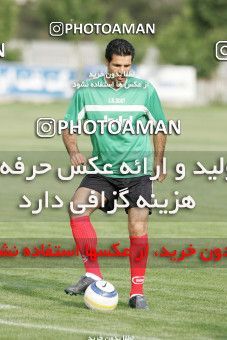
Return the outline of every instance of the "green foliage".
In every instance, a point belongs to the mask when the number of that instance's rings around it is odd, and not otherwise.
[[[216,63],[213,54],[213,46],[211,41],[209,37],[206,38],[199,36],[197,30],[195,26],[191,20],[185,21],[185,18],[181,17],[176,17],[168,27],[162,31],[157,41],[157,44],[160,49],[161,55],[161,60],[167,63],[179,65],[192,65],[196,67],[199,76],[205,77],[210,75]]]
[[[17,6],[14,0],[1,0],[0,5],[0,42],[7,42],[12,36],[14,32],[16,27],[17,15]]]
[[[41,21],[44,25],[47,33],[49,23],[53,21],[57,21],[77,23],[88,23],[101,22],[104,16],[106,11],[106,6],[104,1],[98,0],[91,0],[87,1],[81,0],[69,0],[65,1],[59,0],[55,0],[53,5],[53,0],[41,0],[37,2],[37,12]],[[61,38],[68,39],[78,40],[85,37],[77,35],[69,34]]]
[[[208,29],[216,29],[216,28],[221,26],[226,27],[227,17],[227,4],[226,0],[205,0],[207,1],[199,0],[189,0],[189,3],[191,7],[193,18],[194,18],[194,22],[197,23],[198,27]]]
[[[7,61],[13,61],[11,62],[17,61],[21,61],[22,59],[21,50],[19,49],[11,49],[7,48],[6,51],[4,60]]]
[[[182,5],[181,0],[157,0],[143,0],[115,0],[75,0],[37,0],[35,1],[29,0],[20,6],[20,26],[16,36],[28,39],[48,38],[48,26],[51,21],[59,21],[81,23],[92,23],[96,22],[105,23],[150,23],[155,22],[160,27],[170,20],[174,15],[180,12]],[[69,34],[55,39],[92,40],[96,40],[101,43],[110,40],[110,36],[98,35],[77,35]],[[150,37],[143,37],[146,46],[154,41],[151,35]],[[128,39],[136,40],[132,35]],[[141,41],[137,36],[137,41]]]
[[[207,0],[206,2],[199,0],[188,0],[181,15],[174,17],[172,21],[163,29],[157,39],[157,44],[160,49],[161,55],[161,60],[166,63],[170,63],[180,65],[191,65],[195,66],[199,77],[208,77],[212,75],[212,73],[217,65],[217,62],[214,56],[214,46],[216,41],[222,40],[223,36],[224,28],[223,24],[226,19],[227,9],[224,5],[225,0],[214,1],[216,0]]]
[[[159,27],[163,25],[169,21],[171,17],[179,13],[182,6],[182,0],[176,0],[143,0],[137,1],[139,0],[116,0],[114,1],[110,0],[106,0],[107,10],[106,17],[109,22],[117,22],[122,17],[122,13],[128,13],[126,18],[129,17],[131,18],[131,23],[150,23],[155,22]],[[126,19],[123,17],[124,21]]]
[[[70,19],[75,18],[79,18],[83,21],[84,14],[87,11],[83,11],[82,1],[80,0],[76,1],[70,0],[67,1],[55,0],[53,6],[53,1],[49,0],[40,0],[38,5],[40,12],[41,18],[42,18],[46,21],[50,20],[51,21],[70,21]]]
[[[43,25],[43,24],[40,17],[41,16],[37,8],[38,4],[38,0],[37,2],[27,0],[24,4],[23,4],[19,6],[19,13],[18,15],[20,24],[17,31],[17,37],[30,40],[31,39],[36,39],[43,38],[46,36],[42,33],[46,31],[48,32],[48,28],[45,27],[49,25]]]

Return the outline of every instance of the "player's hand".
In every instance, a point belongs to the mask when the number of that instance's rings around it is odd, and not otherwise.
[[[71,163],[73,166],[84,165],[88,162],[87,161],[84,155],[79,152],[71,152],[70,155],[70,159]]]
[[[167,176],[167,174],[165,174],[161,173],[157,180],[159,182],[163,182]]]
[[[159,166],[158,173],[159,173],[159,177],[157,179],[158,182],[163,182],[167,176],[167,174],[165,173],[163,173],[163,165],[159,163],[157,164],[155,164],[154,171],[155,176],[157,173],[157,166]]]

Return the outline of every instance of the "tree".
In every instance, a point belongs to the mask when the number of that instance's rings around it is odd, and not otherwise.
[[[15,31],[17,27],[18,9],[16,4],[15,1],[11,0],[1,0],[0,13],[0,43],[6,43],[12,38]],[[5,60],[12,61],[19,61],[21,58],[21,54],[19,49],[11,49],[7,48],[6,51]]]
[[[14,0],[1,0],[0,13],[0,42],[7,42],[12,36],[14,32],[16,27],[17,17],[17,6]]]
[[[207,30],[214,29],[221,27],[226,28],[227,14],[227,5],[226,0],[208,0],[204,1],[198,0],[189,0],[189,2],[194,20],[194,21],[198,26],[199,28]]]
[[[55,0],[53,4],[53,0],[39,0],[37,3],[37,12],[39,13],[39,17],[44,25],[47,33],[49,23],[53,21],[60,22],[84,23],[102,22],[103,17],[105,16],[106,8],[105,2],[98,0],[91,0],[87,1],[81,0],[64,0],[66,1],[59,0]],[[82,36],[70,34],[61,37],[67,39],[79,40],[85,38]]]
[[[227,19],[227,9],[224,5],[225,0],[206,0],[206,2],[201,0],[188,0],[181,14],[174,17],[171,21],[161,32],[157,39],[157,44],[160,50],[161,58],[163,62],[181,65],[191,65],[195,66],[200,77],[210,77],[217,65],[217,62],[214,56],[214,46],[216,41],[223,39],[224,25]]]

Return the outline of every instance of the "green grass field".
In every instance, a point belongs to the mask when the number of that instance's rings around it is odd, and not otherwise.
[[[150,311],[135,311],[127,307],[130,284],[129,267],[113,263],[112,268],[105,267],[106,260],[102,260],[104,277],[114,285],[119,293],[119,303],[117,309],[109,314],[87,310],[84,306],[82,296],[70,297],[64,294],[63,289],[83,274],[82,264],[74,267],[65,263],[53,266],[20,266],[12,259],[8,266],[4,266],[4,259],[0,259],[1,263],[0,272],[0,339],[86,339],[90,336],[94,338],[100,336],[107,339],[113,336],[131,335],[138,339],[227,339],[226,316],[226,268],[222,268],[217,265],[181,268],[159,267],[148,267],[145,285],[145,293],[150,306]],[[67,106],[66,102],[45,104],[15,103],[0,105],[1,119],[0,132],[1,160],[8,155],[15,157],[29,150],[31,156],[40,161],[38,152],[61,152],[65,149],[59,136],[52,139],[41,139],[36,137],[34,131],[34,121],[40,117],[62,118]],[[168,151],[197,151],[216,152],[218,157],[227,150],[226,139],[226,127],[227,121],[226,106],[211,106],[202,108],[166,109],[168,119],[181,119],[182,135],[170,137],[168,143]],[[14,239],[72,239],[67,216],[64,212],[48,222],[48,215],[42,220],[38,220],[33,217],[23,219],[23,215],[19,215],[13,195],[23,191],[23,183],[12,179],[0,178],[1,194],[0,200],[1,208],[1,216],[0,229],[1,243],[10,238]],[[225,182],[219,185],[220,198],[217,209],[211,209],[206,191],[207,184],[203,185],[200,196],[205,202],[201,210],[202,218],[172,220],[170,217],[164,220],[160,217],[150,218],[149,237],[162,239],[175,238],[191,239],[206,238],[223,239],[227,237],[226,198]],[[124,213],[110,219],[105,215],[98,213],[92,217],[99,237],[112,238],[127,238],[127,219]],[[88,151],[91,145],[86,137],[80,136],[80,150]],[[70,199],[75,187],[67,183],[64,195]],[[34,190],[40,192],[39,186],[41,182],[37,182]]]

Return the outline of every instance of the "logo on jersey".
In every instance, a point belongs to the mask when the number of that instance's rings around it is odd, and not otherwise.
[[[113,104],[124,104],[125,102],[125,98],[121,98],[115,97],[117,98],[111,97],[108,98],[108,103]]]
[[[123,118],[123,116],[121,115],[118,116],[116,120],[116,117],[111,117],[107,115],[104,115],[103,120],[105,124],[105,126],[108,122],[113,121],[117,121],[121,124],[125,124],[127,123],[132,124],[133,122],[133,116],[131,115],[127,118]]]

